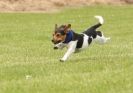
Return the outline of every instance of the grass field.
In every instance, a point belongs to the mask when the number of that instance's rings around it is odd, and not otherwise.
[[[65,9],[60,12],[56,13],[51,13],[47,14],[43,13],[0,13],[0,93],[133,93],[133,31],[133,6],[90,6],[92,7],[87,7],[71,9]],[[59,62],[59,60],[63,55],[67,49],[61,51],[57,50],[57,51],[53,50],[53,45],[51,41],[55,23],[60,24],[71,23],[73,28],[76,32],[80,32],[98,21],[92,16],[96,15],[102,15],[105,20],[105,24],[99,29],[104,32],[106,36],[110,36],[111,40],[107,44],[103,45],[93,44],[86,50],[76,54],[74,54],[64,63]]]

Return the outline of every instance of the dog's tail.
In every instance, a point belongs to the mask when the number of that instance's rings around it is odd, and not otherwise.
[[[94,16],[97,20],[98,18],[99,23],[102,25],[104,22],[104,20],[102,16]]]
[[[100,27],[100,25],[101,27],[104,22],[104,20],[102,16],[93,16],[97,19],[98,19],[99,22],[96,24],[92,26],[82,33],[84,33],[88,35],[91,33],[93,33],[95,31],[96,33],[96,29]]]
[[[98,21],[98,24],[95,25],[90,28],[92,30],[94,30],[101,26],[104,22],[104,20],[102,16],[94,16],[97,20],[98,18],[99,23]]]

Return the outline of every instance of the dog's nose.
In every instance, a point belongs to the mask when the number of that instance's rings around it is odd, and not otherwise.
[[[53,38],[51,41],[54,43],[54,42]]]

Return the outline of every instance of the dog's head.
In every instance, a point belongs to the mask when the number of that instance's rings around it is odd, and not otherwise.
[[[55,25],[55,30],[54,30],[52,42],[55,44],[57,44],[65,41],[66,35],[69,30],[70,30],[71,26],[71,24],[66,25],[62,25],[58,27],[56,23]]]

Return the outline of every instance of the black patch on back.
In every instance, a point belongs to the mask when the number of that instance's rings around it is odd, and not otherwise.
[[[93,39],[96,38],[97,34],[97,33],[96,29],[102,25],[102,24],[99,23],[97,24],[93,26],[92,26],[85,31],[82,33],[84,33],[90,37],[93,37]],[[99,31],[98,32],[100,35]]]
[[[97,31],[97,35],[102,36],[102,33],[99,31]]]
[[[85,31],[87,32],[83,32],[88,36],[91,37],[96,38],[97,33],[95,32],[97,31]]]
[[[88,39],[88,43],[89,45],[92,41],[92,38],[89,37]]]
[[[84,35],[82,34],[78,34],[73,32],[73,41],[78,40],[76,47],[77,48],[81,48],[83,44],[83,39]]]

